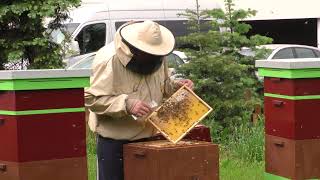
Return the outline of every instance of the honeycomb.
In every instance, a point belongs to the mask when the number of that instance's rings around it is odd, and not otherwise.
[[[212,108],[209,106],[202,100],[191,90],[185,86],[183,86],[167,100],[156,110],[151,114],[146,119],[157,128],[167,139],[173,143],[177,143],[180,140],[197,124],[207,115],[212,111]]]

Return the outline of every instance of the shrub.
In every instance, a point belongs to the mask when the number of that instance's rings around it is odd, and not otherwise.
[[[0,69],[4,69],[4,64],[8,62],[8,61],[21,62],[20,64],[30,66],[27,68],[32,68],[36,69],[43,68],[59,68],[63,67],[61,51],[62,51],[61,46],[50,41],[50,34],[44,26],[44,22],[47,17],[52,19],[48,26],[51,30],[61,28],[61,22],[68,18],[68,8],[79,5],[80,0],[45,0],[41,1],[15,0],[2,0],[0,3]]]

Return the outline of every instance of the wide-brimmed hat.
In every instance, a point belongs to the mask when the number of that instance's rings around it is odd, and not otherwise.
[[[120,34],[125,41],[126,41],[133,46],[140,50],[153,55],[164,56],[172,52],[174,48],[175,44],[175,39],[173,35],[170,30],[169,30],[165,27],[155,22],[148,20],[147,21],[134,23],[125,26],[120,30]]]

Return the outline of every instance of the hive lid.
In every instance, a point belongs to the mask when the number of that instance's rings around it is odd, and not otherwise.
[[[20,79],[31,79],[50,78],[57,78],[76,77],[89,77],[91,73],[91,70],[89,69],[65,70],[67,69],[47,69],[43,70],[12,70],[0,71],[0,78],[1,80]]]
[[[212,111],[212,108],[207,104],[190,89],[185,86],[183,86],[159,107],[147,117],[147,120],[157,128],[167,139],[173,143],[176,143],[180,140],[194,127],[205,117]]]
[[[255,66],[259,68],[267,68],[286,69],[305,69],[316,68],[320,69],[320,58],[300,58],[298,59],[281,59],[263,60],[259,60],[255,61]]]
[[[130,143],[130,145],[143,147],[156,148],[162,148],[160,149],[166,148],[170,148],[187,147],[191,146],[208,145],[213,145],[213,144],[209,142],[199,141],[190,140],[186,141],[187,140],[182,140],[174,144],[171,142],[167,140],[156,140],[154,141],[148,141],[144,142]]]
[[[54,70],[26,70],[20,71],[22,70],[12,71],[0,71],[0,91],[5,90],[5,91],[12,90],[18,91],[19,90],[31,90],[54,89],[80,88],[81,88],[90,86],[89,78],[92,71],[88,69],[74,70],[56,69]]]

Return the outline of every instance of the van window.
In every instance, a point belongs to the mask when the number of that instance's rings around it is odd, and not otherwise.
[[[188,21],[186,20],[168,20],[166,21],[156,21],[160,24],[168,28],[173,34],[176,38],[178,37],[185,36],[191,33],[191,32],[188,26]],[[190,48],[194,47],[192,44],[184,43],[179,42],[181,41],[176,41],[176,48],[184,48],[188,47]],[[201,32],[208,32],[210,29],[210,27],[208,26],[203,25],[201,29]],[[209,22],[206,20],[204,20],[200,22],[203,24]]]
[[[160,20],[156,21],[158,20],[154,21],[168,28],[173,34],[176,37],[188,35],[190,33],[188,27],[187,20]],[[124,21],[118,21],[120,22],[115,22],[115,25],[116,29],[117,29],[126,22]],[[211,29],[210,28],[209,26],[205,26],[200,30],[203,32],[207,32]],[[201,23],[206,23],[209,21],[207,20],[202,20]]]
[[[69,23],[65,24],[65,27],[69,34],[71,35],[76,29],[80,24],[81,23]]]
[[[318,56],[314,53],[313,49],[306,48],[302,48],[298,47],[300,48],[295,48],[296,54],[297,54],[297,58],[315,58]]]
[[[166,27],[172,32],[175,37],[179,36],[183,36],[188,34],[187,23],[186,25],[187,21],[185,20],[159,20],[161,21],[157,20],[159,21],[154,21]],[[121,21],[117,22],[115,22],[116,29],[117,29],[122,26],[122,25],[127,22]],[[142,21],[137,21],[140,22]]]
[[[188,21],[186,20],[157,20],[154,22],[156,22],[164,26],[170,30],[176,38],[178,37],[185,36],[189,34],[190,34],[190,30],[188,27]],[[211,21],[207,20],[203,20],[201,21],[202,25],[201,32],[207,32],[210,30],[210,26],[207,24]],[[185,43],[181,43],[180,41],[176,41],[176,48],[183,48],[190,47],[188,48],[193,48],[195,47],[191,44]],[[126,22],[124,21],[118,21],[120,22],[115,22],[115,26],[117,30],[122,25]]]
[[[98,50],[105,45],[106,39],[106,24],[104,23],[99,23],[95,24],[91,24],[84,27],[79,33],[76,37],[75,40],[78,42],[80,50],[80,55],[89,53],[94,52]]]
[[[294,58],[293,49],[291,48],[286,48],[279,50],[273,57],[272,59],[290,59]]]
[[[179,57],[176,55],[172,53],[167,56],[168,67],[171,68],[177,69],[180,65],[184,64],[183,60]]]
[[[117,21],[119,22],[115,22],[115,25],[117,31],[121,26],[127,22],[128,21]]]

